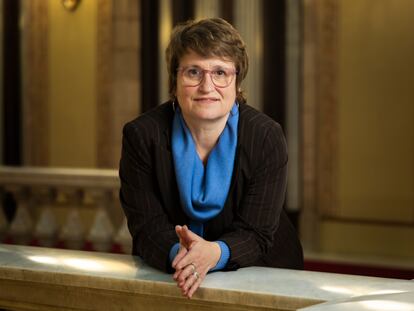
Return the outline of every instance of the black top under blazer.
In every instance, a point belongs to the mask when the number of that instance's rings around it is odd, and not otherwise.
[[[283,209],[287,179],[287,147],[280,125],[264,114],[245,104],[240,104],[239,109],[238,142],[232,180],[225,206],[220,214],[204,224],[204,239],[211,241],[222,240],[230,247],[230,258],[224,270],[232,270],[248,266],[262,266],[299,269],[303,269],[303,251],[295,230]],[[141,256],[150,266],[172,273],[169,261],[169,251],[178,240],[175,231],[175,225],[189,224],[189,220],[181,206],[177,185],[171,149],[171,136],[174,111],[172,102],[167,102],[138,117],[124,126],[123,133],[122,153],[119,172],[121,183],[120,198],[133,240],[133,254]]]

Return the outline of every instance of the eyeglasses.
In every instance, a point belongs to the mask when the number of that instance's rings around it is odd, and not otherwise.
[[[220,68],[212,70],[205,70],[195,66],[191,66],[189,67],[179,67],[176,71],[181,73],[182,80],[184,86],[196,86],[200,85],[204,78],[206,73],[209,73],[212,82],[216,87],[223,88],[229,86],[233,80],[234,77],[237,73],[237,71],[233,69],[228,69]]]

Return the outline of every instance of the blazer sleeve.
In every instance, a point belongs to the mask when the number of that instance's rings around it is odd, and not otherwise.
[[[148,264],[158,269],[170,272],[169,261],[169,250],[178,240],[175,232],[174,225],[170,223],[168,216],[159,199],[160,197],[153,166],[154,162],[151,155],[151,141],[150,137],[151,130],[142,126],[138,128],[134,123],[129,123],[124,126],[123,132],[122,149],[119,172],[121,184],[120,193],[120,200],[128,223],[128,227],[133,239],[133,254],[141,256]]]
[[[282,130],[277,123],[273,122],[264,135],[251,134],[257,137],[251,141],[260,141],[258,142],[246,147],[243,152],[247,154],[244,158],[253,163],[247,163],[246,165],[253,168],[244,188],[239,205],[234,210],[233,220],[230,226],[220,238],[230,247],[230,258],[225,269],[232,270],[253,265],[261,258],[268,253],[274,242],[274,235],[279,226],[280,215],[283,207],[287,182],[287,145]]]

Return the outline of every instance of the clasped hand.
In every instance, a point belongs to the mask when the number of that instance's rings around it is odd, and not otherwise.
[[[207,241],[191,231],[185,226],[176,226],[175,229],[180,241],[180,248],[175,258],[172,263],[172,267],[176,270],[173,277],[184,296],[191,298],[195,292],[199,287],[210,269],[215,267],[220,258],[221,252],[220,246],[215,242]]]

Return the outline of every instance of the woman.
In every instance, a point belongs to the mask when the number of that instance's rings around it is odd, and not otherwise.
[[[123,146],[120,167],[121,190],[120,197],[133,240],[133,254],[141,256],[148,264],[159,269],[174,273],[173,277],[185,296],[191,297],[197,289],[209,271],[222,270],[233,270],[249,265],[300,269],[303,265],[302,249],[299,240],[282,207],[285,197],[287,158],[286,143],[280,126],[270,118],[246,105],[240,86],[248,71],[248,60],[245,45],[237,31],[227,22],[218,18],[202,20],[198,22],[190,21],[175,28],[166,52],[169,76],[170,101],[157,107],[125,125],[123,133]]]

